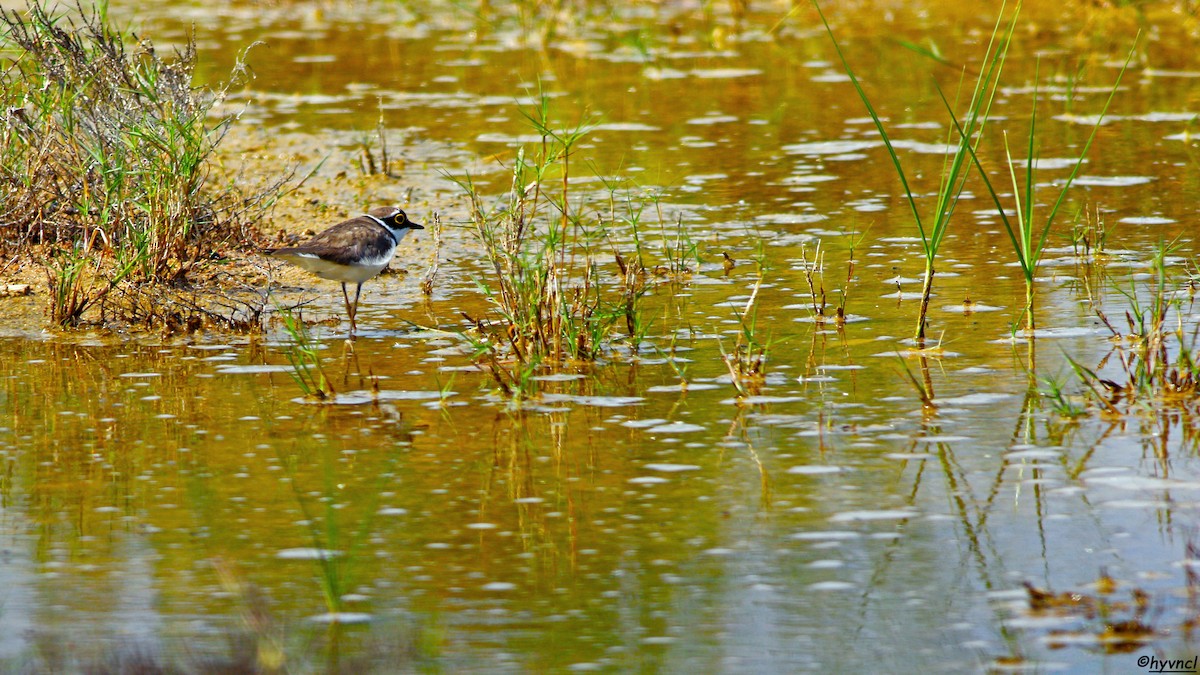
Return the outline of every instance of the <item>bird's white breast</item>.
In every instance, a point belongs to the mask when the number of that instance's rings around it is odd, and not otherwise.
[[[278,257],[286,259],[293,264],[322,278],[347,283],[361,284],[377,275],[385,268],[392,258],[394,252],[394,248],[385,256],[363,260],[356,264],[350,265],[340,265],[323,259],[313,254],[299,253],[277,254]]]

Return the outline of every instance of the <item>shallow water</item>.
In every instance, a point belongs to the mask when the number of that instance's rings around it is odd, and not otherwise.
[[[542,85],[564,127],[593,114],[600,124],[581,144],[577,194],[608,199],[591,175],[623,175],[661,193],[667,221],[681,217],[702,258],[689,278],[656,286],[648,303],[652,324],[638,359],[615,351],[598,364],[542,371],[537,399],[512,407],[473,364],[460,311],[480,316],[487,307],[473,280],[486,272],[461,230],[451,229],[435,295],[426,303],[414,291],[431,243],[415,242],[403,275],[367,283],[353,352],[346,351],[344,325],[315,327],[337,396],[329,406],[306,402],[286,369],[286,335],[119,339],[96,333],[0,340],[3,478],[0,655],[8,663],[90,663],[141,650],[167,659],[278,658],[292,670],[625,670],[794,672],[1133,669],[1139,656],[1200,653],[1190,636],[1200,473],[1194,421],[1186,408],[1066,420],[1030,388],[1030,374],[1065,377],[1068,357],[1094,368],[1112,346],[1090,299],[1122,325],[1130,280],[1144,284],[1156,243],[1191,232],[1195,55],[1178,55],[1168,36],[1148,43],[1152,68],[1129,73],[1066,210],[1099,209],[1109,232],[1104,256],[1082,256],[1071,246],[1064,217],[1040,273],[1036,336],[1013,335],[1025,291],[1007,239],[979,185],[961,205],[939,261],[931,329],[941,348],[919,354],[911,341],[921,272],[918,236],[878,137],[807,12],[767,34],[783,12],[754,14],[734,37],[727,17],[678,8],[670,30],[645,9],[567,31],[544,53],[503,20],[488,30],[461,14],[372,14],[363,9],[223,7],[213,10],[141,15],[148,34],[174,40],[194,22],[203,61],[218,75],[249,42],[255,77],[229,104],[245,108],[232,136],[266,131],[337,149],[318,174],[325,203],[402,199],[418,221],[438,210],[450,222],[466,217],[461,193],[438,172],[474,172],[492,195],[504,188],[515,145],[531,134],[519,110]],[[1083,143],[1131,39],[1084,45],[1078,24],[1023,36],[1008,63],[996,132],[1023,139],[1040,54],[1040,206],[1044,211]],[[932,19],[886,16],[833,15],[836,31],[890,125],[922,195],[934,192],[946,136],[931,76],[951,87],[957,78],[891,39],[926,40]],[[758,251],[767,265],[757,325],[772,338],[764,390],[739,402],[720,355],[738,333],[737,313],[753,291]],[[349,157],[383,114],[402,177],[355,186]],[[830,305],[845,291],[850,320],[843,329],[813,321],[805,275],[820,248]],[[936,34],[949,60],[973,58],[989,17],[965,17]],[[341,317],[341,300],[331,283],[311,280],[306,316]],[[1023,584],[1091,598],[1070,608],[1035,609]],[[1105,639],[1105,621],[1140,621],[1153,629],[1135,640]],[[1190,265],[1195,244],[1185,240],[1169,267]],[[936,410],[923,407],[913,377],[931,387]],[[860,232],[852,281],[846,282],[848,250]],[[1065,81],[1087,59],[1086,87]],[[1117,582],[1110,594],[1092,586],[1107,575]]]

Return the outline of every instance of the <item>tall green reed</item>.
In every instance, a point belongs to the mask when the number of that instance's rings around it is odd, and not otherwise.
[[[1035,329],[1034,307],[1036,288],[1035,279],[1052,226],[1081,168],[1114,99],[1124,76],[1136,52],[1136,38],[1116,78],[1094,125],[1057,197],[1040,225],[1034,222],[1037,162],[1037,73],[1035,69],[1035,86],[1027,140],[1023,191],[1006,133],[1003,137],[1008,176],[1013,189],[1016,223],[1012,221],[1001,202],[995,186],[980,161],[975,148],[968,146],[972,161],[992,200],[1008,236],[1024,279],[1026,289],[1023,314],[1026,331],[1031,332]],[[958,133],[966,134],[948,101],[942,96],[943,101]]]
[[[926,338],[927,316],[936,268],[937,255],[948,231],[954,211],[963,192],[970,167],[969,158],[982,141],[1002,72],[1012,40],[1021,3],[1006,18],[1006,3],[1002,3],[999,14],[982,58],[982,66],[974,84],[966,110],[965,122],[952,145],[953,135],[946,140],[954,149],[943,162],[933,213],[924,218],[911,188],[909,176],[880,117],[850,65],[817,1],[812,0],[845,71],[884,143],[895,171],[900,180],[915,224],[920,234],[924,264],[921,298],[915,337],[920,343]]]

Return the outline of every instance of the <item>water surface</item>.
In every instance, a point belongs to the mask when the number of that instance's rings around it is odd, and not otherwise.
[[[302,165],[330,156],[301,197],[353,211],[365,202],[400,201],[416,219],[465,220],[464,196],[441,172],[475,174],[490,196],[506,189],[515,148],[534,134],[520,112],[545,92],[561,125],[596,123],[578,149],[575,197],[607,209],[600,177],[623,176],[625,189],[658,194],[667,223],[682,222],[699,258],[679,282],[657,284],[647,303],[651,326],[636,358],[622,345],[597,363],[541,371],[536,398],[512,406],[473,363],[461,315],[488,311],[474,280],[488,272],[464,230],[449,228],[437,289],[428,303],[414,290],[433,249],[428,235],[400,253],[408,273],[367,284],[354,351],[345,349],[345,324],[315,327],[338,397],[328,406],[305,401],[286,369],[286,335],[153,337],[37,333],[2,341],[3,566],[0,657],[13,664],[87,664],[141,651],[169,660],[244,658],[297,670],[623,670],[796,672],[1133,669],[1139,654],[1191,655],[1198,466],[1191,408],[1148,405],[1142,414],[1063,419],[1038,392],[1038,377],[1070,377],[1065,356],[1111,375],[1109,334],[1095,308],[1121,323],[1131,282],[1143,284],[1157,243],[1191,233],[1195,54],[1177,51],[1173,28],[1146,40],[1085,165],[1040,274],[1036,337],[1015,331],[1025,290],[1008,239],[980,185],[971,184],[940,256],[930,331],[941,347],[917,356],[911,343],[921,268],[918,235],[883,147],[810,11],[776,25],[785,11],[761,7],[737,31],[723,4],[713,18],[685,7],[640,8],[567,26],[543,50],[519,20],[393,9],[176,5],[136,16],[155,39],[178,41],[193,24],[207,76],[220,77],[248,44],[255,77],[227,103],[243,112],[229,140]],[[932,202],[948,129],[931,80],[953,87],[958,75],[898,43],[935,41],[950,62],[975,66],[991,17],[894,13],[831,15],[846,51],[887,120],[923,202]],[[1039,208],[1045,209],[1079,153],[1133,37],[1116,11],[1112,34],[1089,41],[1082,23],[1041,24],[1054,10],[1041,8],[1013,48],[992,132],[1023,140],[1036,84],[1039,90]],[[739,332],[737,313],[756,287],[756,256],[765,264],[757,326],[771,341],[764,389],[739,401],[721,356]],[[353,160],[382,117],[397,166],[396,178],[360,178]],[[847,325],[814,322],[806,272],[818,257],[829,304],[846,294]],[[1104,255],[1082,255],[1069,236],[1071,217],[1085,207],[1109,228]],[[331,283],[308,279],[306,317],[341,317],[341,301]],[[1082,604],[1037,608],[1023,585],[1084,597]],[[1182,239],[1170,267],[1190,266],[1195,244]],[[913,378],[929,384],[937,409],[924,407]],[[1148,626],[1132,638],[1105,625]],[[993,144],[990,167],[1007,161]]]

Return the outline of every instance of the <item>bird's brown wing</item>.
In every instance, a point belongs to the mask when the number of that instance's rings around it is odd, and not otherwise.
[[[312,255],[337,264],[349,265],[366,260],[376,260],[385,257],[395,245],[395,240],[389,232],[370,219],[360,216],[335,225],[319,233],[307,242],[298,246],[268,250],[269,254],[296,255]]]

